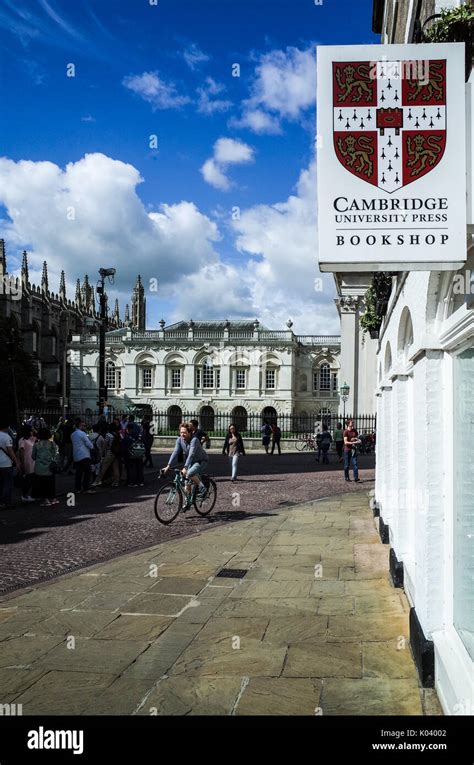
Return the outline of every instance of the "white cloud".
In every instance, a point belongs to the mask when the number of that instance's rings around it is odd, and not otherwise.
[[[241,118],[232,118],[229,122],[229,126],[237,128],[248,128],[258,134],[280,134],[282,130],[278,119],[269,115],[260,109],[254,109],[249,107],[245,107]]]
[[[190,102],[190,97],[179,95],[174,84],[164,82],[160,77],[157,71],[153,72],[145,72],[140,75],[130,75],[125,77],[122,82],[124,86],[138,95],[151,104],[154,110],[169,109],[180,108]]]
[[[212,77],[207,77],[204,86],[197,88],[198,100],[198,112],[208,115],[211,115],[216,112],[223,112],[228,110],[232,105],[232,101],[224,99],[214,98],[210,98],[222,93],[226,90],[225,86],[220,83],[217,83]]]
[[[214,159],[210,158],[204,164],[201,169],[201,172],[206,182],[218,189],[226,191],[231,187],[231,182],[217,164]]]
[[[210,60],[210,56],[206,54],[193,42],[188,48],[183,51],[183,57],[188,66],[193,70],[197,68],[199,64],[204,63]]]
[[[241,212],[241,219],[232,223],[236,236],[236,246],[239,251],[252,257],[247,267],[246,279],[250,281],[255,314],[270,327],[282,327],[290,316],[295,322],[295,330],[303,334],[314,332],[330,334],[339,332],[339,322],[333,300],[335,294],[333,278],[330,274],[320,274],[318,270],[316,198],[316,165],[314,160],[308,169],[301,173],[296,189],[296,193],[283,202],[272,205],[258,205]],[[315,278],[322,279],[322,291],[315,291]]]
[[[239,164],[252,162],[254,158],[254,151],[251,147],[244,143],[230,138],[220,138],[215,142],[213,156],[207,160],[201,168],[201,172],[207,183],[221,190],[227,190],[231,188],[233,184],[225,173],[228,164]]]
[[[143,181],[136,167],[97,153],[88,155],[62,169],[51,162],[14,161],[0,158],[0,203],[5,206],[9,219],[2,225],[11,250],[30,249],[31,279],[37,283],[43,260],[48,262],[53,288],[57,289],[57,279],[62,268],[71,282],[78,276],[88,273],[94,282],[99,267],[117,267],[118,289],[129,289],[139,271],[145,279],[157,277],[159,284],[170,284],[182,275],[197,273],[202,268],[219,260],[213,245],[221,238],[216,223],[201,213],[193,202],[183,201],[173,205],[163,204],[156,210],[147,212],[135,189]]]
[[[312,46],[304,51],[290,46],[285,50],[274,50],[261,56],[255,71],[255,78],[251,86],[250,97],[242,102],[242,115],[240,119],[232,121],[233,126],[247,127],[258,133],[275,133],[280,131],[280,120],[287,119],[296,121],[302,118],[306,110],[315,104],[316,90],[316,65],[315,48]]]

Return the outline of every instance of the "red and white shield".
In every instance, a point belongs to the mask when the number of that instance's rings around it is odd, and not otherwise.
[[[446,60],[423,61],[333,62],[333,108],[335,152],[341,164],[350,172],[362,180],[391,193],[417,180],[435,168],[443,158],[446,142]]]

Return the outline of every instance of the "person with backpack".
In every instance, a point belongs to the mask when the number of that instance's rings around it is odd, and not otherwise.
[[[71,435],[71,439],[73,451],[73,459],[75,467],[75,492],[80,493],[95,494],[96,492],[90,488],[91,476],[91,452],[94,448],[94,444],[90,440],[86,432],[87,426],[83,420],[79,420],[75,429]]]
[[[93,485],[94,487],[101,486],[105,477],[110,469],[113,477],[112,487],[118,487],[120,480],[120,470],[121,444],[122,440],[116,423],[112,422],[108,427],[108,431],[105,436],[105,451],[100,473],[97,477]]]
[[[126,433],[121,443],[122,455],[125,466],[127,478],[127,487],[144,486],[144,467],[145,447],[143,442],[137,432],[133,422],[129,422],[127,426]]]
[[[323,423],[322,428],[322,432],[320,436],[320,446],[322,453],[322,460],[323,464],[329,464],[328,453],[330,446],[332,442],[332,437],[328,429],[328,425]]]
[[[281,448],[280,444],[281,438],[281,430],[279,426],[275,423],[271,425],[272,435],[272,443],[271,454],[274,455],[275,446],[277,446],[278,454],[281,455]]]
[[[262,440],[262,445],[264,446],[266,454],[269,454],[269,447],[272,430],[267,420],[265,420],[261,428]]]
[[[231,478],[232,482],[237,481],[237,475],[238,463],[240,456],[245,456],[245,450],[242,437],[238,431],[235,424],[231,424],[225,439],[223,449],[223,454],[227,454],[232,464],[232,476]]]
[[[33,445],[31,456],[34,461],[34,492],[35,496],[43,500],[40,504],[41,507],[49,507],[60,503],[55,494],[55,475],[60,469],[58,446],[53,442],[50,430],[46,428],[41,428],[38,433],[38,441]]]

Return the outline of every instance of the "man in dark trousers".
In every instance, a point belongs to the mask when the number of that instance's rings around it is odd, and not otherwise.
[[[343,434],[344,440],[344,472],[346,481],[350,481],[349,473],[351,458],[353,463],[354,481],[359,483],[358,470],[357,447],[361,442],[358,437],[358,432],[354,429],[353,420],[349,420],[347,423],[347,427]]]
[[[274,455],[275,446],[277,446],[278,454],[281,455],[281,448],[280,444],[281,438],[281,430],[278,425],[275,423],[271,425],[272,433],[272,443],[271,454]]]

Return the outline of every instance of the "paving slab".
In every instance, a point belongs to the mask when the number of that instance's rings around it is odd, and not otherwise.
[[[347,714],[441,714],[436,695],[421,688],[408,646],[408,602],[403,592],[392,587],[388,573],[388,547],[379,541],[365,494],[352,494],[272,511],[271,517],[263,515],[174,539],[13,596],[0,598],[0,679],[6,702],[23,703],[25,714],[146,715],[284,715]],[[243,568],[249,573],[240,580],[215,576],[221,568]]]

